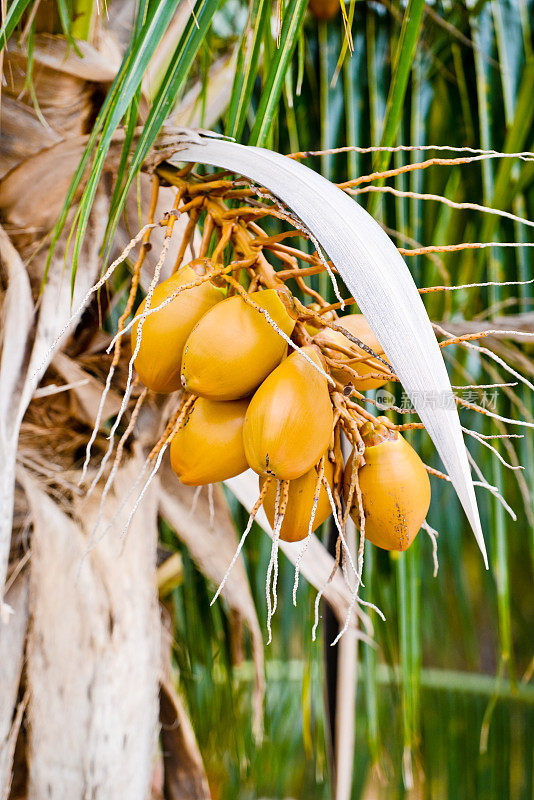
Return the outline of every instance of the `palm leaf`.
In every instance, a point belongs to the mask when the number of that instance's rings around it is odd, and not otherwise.
[[[231,98],[226,116],[226,135],[233,138],[239,139],[243,130],[257,75],[261,49],[262,38],[270,21],[270,7],[267,0],[255,0],[250,10],[250,18],[241,40]]]
[[[120,192],[117,197],[113,211],[110,215],[106,237],[108,241],[112,239],[131,184],[141,167],[174,103],[183,86],[194,59],[210,25],[220,0],[199,0],[198,6],[191,15],[151,106],[150,112],[130,162],[127,174]]]
[[[250,144],[260,145],[265,144],[282,91],[286,74],[297,42],[299,32],[302,26],[307,5],[306,0],[290,0],[283,13],[283,23],[281,32],[280,43],[271,62],[255,121],[250,137]]]
[[[177,0],[167,0],[152,6],[148,17],[126,53],[121,66],[104,102],[96,120],[81,160],[72,180],[58,221],[53,231],[51,246],[44,278],[46,280],[54,248],[66,223],[67,215],[83,179],[92,156],[94,155],[89,175],[76,214],[76,230],[71,273],[71,283],[74,287],[80,251],[87,227],[90,213],[111,139],[128,108],[141,82],[149,62],[175,11]]]
[[[36,0],[13,0],[8,9],[0,31],[0,52],[2,51],[7,43],[7,41],[11,36],[27,8],[31,6]]]

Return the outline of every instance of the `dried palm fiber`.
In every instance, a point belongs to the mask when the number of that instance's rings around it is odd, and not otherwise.
[[[153,574],[157,533],[157,492],[150,493],[125,543],[117,537],[107,537],[98,548],[83,556],[98,504],[94,499],[75,498],[69,517],[30,478],[23,477],[33,519],[30,599],[32,620],[28,649],[28,678],[31,686],[30,721],[30,796],[43,796],[52,785],[56,797],[80,796],[89,786],[95,797],[124,796],[144,796],[150,782],[156,734],[160,633]],[[111,514],[138,468],[140,455],[124,466],[117,477],[116,493],[109,496],[107,513]],[[91,764],[86,763],[86,752],[92,752]]]
[[[0,143],[0,178],[14,166],[64,138],[70,138],[89,132],[94,116],[94,93],[99,86],[105,86],[113,80],[118,65],[117,58],[108,47],[107,54],[84,42],[78,43],[83,55],[83,62],[64,39],[46,34],[36,34],[34,40],[32,80],[41,120],[38,116],[27,88],[27,47],[11,38],[4,52],[4,64],[5,84],[2,88],[2,106],[0,112],[3,133]]]
[[[1,495],[4,512],[0,525],[0,571],[2,584],[7,564],[7,551],[11,533],[11,520],[18,435],[24,414],[52,356],[50,348],[71,315],[71,288],[63,278],[63,258],[65,246],[65,236],[60,241],[53,260],[46,285],[40,298],[37,315],[34,308],[43,274],[46,254],[41,251],[36,254],[27,271],[18,254],[5,233],[0,231],[0,253],[3,263],[8,265],[8,283],[4,301],[4,326],[2,330],[2,354],[0,370],[0,395],[1,413],[0,447],[2,454]],[[96,277],[98,270],[98,242],[103,233],[107,203],[100,191],[90,219],[92,238],[84,246],[85,267],[74,290],[75,302],[79,302]],[[61,345],[68,338],[62,334]],[[72,323],[80,321],[78,316]]]
[[[5,227],[26,263],[28,281],[19,262],[21,288],[17,290],[12,279],[6,297],[11,297],[10,305],[20,304],[19,326],[29,325],[27,334],[31,339],[30,294],[36,301],[41,285],[46,257],[46,251],[39,252],[43,235],[47,234],[57,218],[67,189],[82,152],[86,138],[77,135],[86,129],[95,113],[92,103],[98,99],[94,91],[99,86],[103,89],[113,77],[117,58],[86,43],[82,43],[84,58],[83,65],[62,40],[45,34],[36,38],[34,84],[41,112],[48,115],[47,121],[51,127],[44,126],[37,116],[28,96],[19,99],[9,95],[20,90],[20,79],[25,67],[26,55],[22,47],[10,46],[7,64],[12,74],[11,83],[4,88],[0,110],[11,131],[17,136],[2,136],[0,142],[0,172],[4,177],[0,184],[0,209]],[[62,298],[58,298],[58,288],[67,302],[68,282],[63,277],[66,234],[72,217],[71,212],[65,234],[58,243],[38,317],[38,336],[31,363],[33,373],[41,363],[47,348],[45,341],[52,344],[58,331]],[[75,294],[80,297],[96,274],[97,262],[85,245],[84,254],[85,267]],[[76,107],[79,97],[85,97],[86,117],[77,129],[64,122],[63,109]],[[101,236],[96,227],[105,222],[107,214],[102,205],[102,193],[99,192],[90,224],[90,236],[95,245]],[[25,388],[23,403],[27,404],[31,396],[30,385],[36,386],[41,375],[33,375]],[[28,348],[19,331],[19,353]],[[54,305],[54,324],[50,326],[47,317]],[[25,295],[28,313],[25,319],[21,290]],[[17,368],[11,355],[11,376],[16,376]],[[111,153],[109,167],[112,168],[116,150]],[[38,193],[34,191],[36,184],[41,189]],[[44,195],[48,202],[41,202]]]
[[[2,99],[0,110],[0,121],[2,132],[0,139],[0,179],[4,178],[6,174],[20,163],[45,148],[50,147],[61,141],[61,135],[51,128],[44,127],[32,107],[25,104],[10,96],[3,86]],[[20,135],[20,130],[24,130],[24,136]]]
[[[0,111],[0,124],[7,127],[8,135],[0,136],[0,208],[6,229],[24,258],[35,249],[35,242],[55,224],[67,190],[83,151],[85,134],[90,130],[99,99],[95,94],[98,87],[105,88],[115,75],[116,59],[86,43],[81,43],[84,57],[83,63],[63,39],[45,34],[36,34],[34,46],[34,65],[32,77],[40,118],[25,87],[28,57],[26,47],[11,40],[5,50],[4,71],[7,84],[3,87]]]
[[[68,225],[72,221],[74,210],[67,221],[67,230],[58,243],[46,285],[35,312],[33,306],[39,295],[47,253],[41,249],[42,238],[56,221],[67,188],[82,151],[84,139],[78,135],[89,127],[94,116],[97,86],[105,87],[112,78],[115,60],[87,44],[82,44],[84,55],[83,67],[78,57],[57,36],[35,36],[33,83],[40,112],[36,112],[27,93],[19,96],[28,59],[24,46],[10,43],[4,64],[6,68],[6,84],[3,88],[1,111],[3,124],[15,135],[0,137],[0,210],[5,228],[12,240],[2,231],[2,260],[8,284],[3,297],[4,323],[1,377],[2,401],[8,404],[4,420],[5,428],[0,441],[5,458],[2,482],[7,511],[3,538],[8,539],[13,473],[18,431],[27,406],[52,354],[46,354],[70,313],[70,288],[63,271]],[[98,272],[98,241],[102,235],[107,213],[103,192],[99,189],[90,221],[90,241],[84,247],[84,265],[74,294],[80,299]],[[73,127],[65,113],[73,109],[84,112],[71,116],[78,121]],[[71,322],[75,325],[80,319],[79,315]],[[48,115],[45,126],[43,114]]]
[[[5,797],[11,783],[11,772],[15,746],[22,715],[18,711],[22,705],[17,702],[21,681],[21,676],[24,660],[29,611],[28,606],[28,570],[23,570],[17,575],[13,575],[10,588],[7,593],[6,600],[12,610],[11,618],[9,624],[0,622],[0,791]],[[18,709],[14,717],[12,709]]]

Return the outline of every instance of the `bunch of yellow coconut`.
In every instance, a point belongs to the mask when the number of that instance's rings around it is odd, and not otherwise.
[[[355,448],[345,467],[333,440],[337,417],[332,393],[341,387],[350,395],[351,379],[357,378],[359,392],[383,386],[390,374],[380,345],[363,316],[356,313],[337,318],[335,328],[322,327],[318,316],[306,326],[301,323],[303,308],[284,285],[247,292],[226,289],[227,284],[212,277],[213,267],[209,259],[196,259],[156,287],[147,313],[145,300],[138,309],[131,336],[137,374],[144,385],[155,392],[170,393],[181,389],[188,402],[170,441],[171,466],[182,483],[197,486],[226,480],[252,468],[260,477],[260,496],[270,524],[275,526],[280,500],[280,482],[288,482],[280,539],[299,542],[330,517],[335,487],[339,496],[344,492],[351,516],[360,528],[365,517],[365,538],[388,550],[406,550],[423,523],[430,503],[430,485],[426,469],[418,455],[387,418],[354,418]],[[298,350],[288,345],[297,338]],[[324,359],[325,345],[332,358]]]

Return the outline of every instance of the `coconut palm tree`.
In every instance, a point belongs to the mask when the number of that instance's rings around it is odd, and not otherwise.
[[[433,586],[430,536],[396,559],[366,549],[365,596],[386,611],[387,625],[372,617],[380,655],[348,635],[322,659],[308,642],[314,598],[306,588],[299,618],[285,610],[273,624],[275,652],[268,657],[267,737],[263,740],[265,598],[261,594],[271,545],[254,543],[226,576],[239,540],[235,529],[256,498],[245,482],[198,492],[177,482],[165,458],[156,477],[147,484],[146,460],[175,407],[129,379],[129,347],[106,351],[158,274],[201,253],[207,220],[191,207],[177,218],[172,238],[165,235],[182,181],[212,174],[209,168],[183,168],[185,161],[213,164],[269,188],[302,223],[306,213],[272,170],[261,173],[262,154],[222,155],[215,138],[198,136],[198,127],[279,152],[303,152],[313,169],[357,194],[406,256],[418,285],[448,287],[428,295],[427,310],[440,339],[465,338],[446,351],[454,384],[489,387],[464,390],[464,404],[483,404],[503,417],[532,421],[529,374],[531,244],[532,138],[530,3],[431,8],[416,0],[407,4],[350,4],[322,10],[301,0],[280,3],[196,2],[59,2],[15,0],[3,8],[0,182],[2,288],[0,581],[4,587],[0,636],[0,788],[8,797],[255,797],[267,792],[323,797],[329,789],[317,766],[328,752],[331,792],[338,799],[383,796],[424,796],[424,777],[445,787],[439,796],[457,797],[458,785],[491,785],[496,797],[507,779],[515,797],[526,797],[533,770],[528,766],[528,741],[505,731],[509,719],[531,720],[532,688],[517,682],[528,669],[528,605],[511,587],[529,587],[527,564],[532,552],[532,439],[497,439],[496,458],[484,448],[484,436],[517,431],[461,418],[472,429],[478,481],[493,487],[480,502],[492,569],[488,578],[470,540],[456,536],[466,525],[450,488],[437,483],[431,524],[441,532],[439,591]],[[325,586],[335,558],[335,534],[315,540],[302,561],[302,572],[334,611],[323,623],[326,646],[343,627],[353,594],[339,573]],[[292,760],[279,756],[284,729],[271,708],[283,709],[287,698],[270,675],[292,655],[305,665],[297,706],[312,770],[290,735]],[[433,694],[470,710],[471,738],[463,731],[451,747],[440,715],[431,741]],[[327,715],[313,698],[313,664],[324,668]],[[322,267],[307,286],[335,304],[335,292]],[[405,153],[394,145],[448,146],[448,153]],[[207,589],[223,581],[224,607],[206,603]],[[371,618],[361,610],[354,629],[365,640],[372,633]],[[442,466],[422,434],[417,444],[434,470]],[[314,219],[309,218],[298,247],[311,259],[317,242],[305,240]],[[522,525],[513,528],[506,516],[508,497],[514,498]],[[365,713],[360,699],[354,733],[356,686],[365,686]],[[249,668],[246,699],[233,680]],[[474,744],[483,754],[469,764],[460,756]],[[445,770],[439,758],[447,746],[457,754]],[[277,218],[263,227],[270,237],[283,230]],[[495,753],[510,748],[517,754],[499,765]],[[462,711],[456,707],[442,718],[462,724]],[[351,277],[326,247],[351,292]],[[506,383],[496,409],[491,404],[496,385]],[[489,348],[473,350],[482,331]],[[111,263],[110,279],[94,290]],[[384,722],[396,712],[396,731]]]

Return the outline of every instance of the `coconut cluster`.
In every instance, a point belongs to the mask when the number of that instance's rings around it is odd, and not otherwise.
[[[260,498],[272,527],[278,526],[281,540],[301,541],[334,513],[341,513],[333,498],[344,496],[347,511],[372,543],[389,550],[407,549],[426,517],[430,501],[430,486],[427,471],[418,455],[388,419],[355,415],[343,423],[355,448],[344,466],[339,444],[340,414],[336,397],[364,391],[384,385],[392,375],[382,350],[364,317],[358,313],[339,317],[329,326],[313,306],[303,307],[284,285],[247,291],[219,280],[210,259],[196,259],[156,287],[148,312],[145,300],[137,310],[131,335],[137,374],[146,388],[162,394],[182,390],[182,404],[171,429],[170,454],[172,469],[183,484],[198,486],[226,480],[252,467],[260,479]]]

